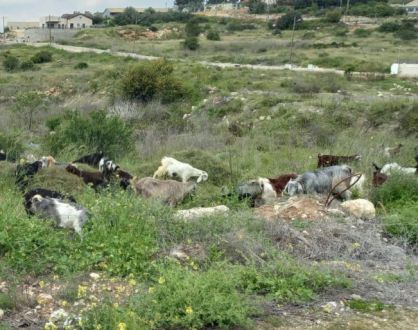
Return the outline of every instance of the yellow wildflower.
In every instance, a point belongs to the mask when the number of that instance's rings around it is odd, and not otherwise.
[[[159,285],[160,284],[164,284],[165,282],[165,278],[164,277],[160,277],[158,280]]]
[[[117,303],[113,303],[113,307],[118,308],[119,306],[119,304]]]
[[[126,323],[122,322],[121,321],[118,325],[118,330],[126,330],[127,326],[126,327]]]
[[[60,300],[59,305],[60,303],[60,306],[64,307],[68,305],[68,302],[65,300]]]
[[[192,314],[193,312],[193,310],[191,306],[187,306],[185,309],[185,313],[188,314]]]
[[[129,279],[128,283],[132,286],[135,286],[137,283],[135,279]]]
[[[155,292],[155,288],[154,287],[150,287],[148,290],[149,293],[151,293]]]
[[[357,242],[352,244],[352,248],[355,249],[359,248],[361,245]]]
[[[58,329],[56,325],[54,324],[55,323],[49,322],[45,324],[44,329],[47,330],[56,330]]]
[[[41,289],[45,287],[45,282],[41,280],[40,282],[39,280],[39,285]]]
[[[87,287],[82,285],[80,285],[78,286],[78,290],[77,294],[78,298],[82,298],[82,297],[86,296],[87,292]]]

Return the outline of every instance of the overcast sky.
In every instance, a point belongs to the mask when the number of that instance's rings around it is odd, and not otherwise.
[[[174,0],[91,0],[0,0],[0,17],[5,16],[7,21],[20,21],[24,20],[29,21],[33,20],[38,21],[40,17],[50,15],[61,15],[65,13],[71,13],[74,11],[78,11],[82,12],[87,11],[95,12],[98,11],[102,12],[105,8],[114,7],[125,7],[129,6],[138,7],[166,7],[164,6],[172,7]]]

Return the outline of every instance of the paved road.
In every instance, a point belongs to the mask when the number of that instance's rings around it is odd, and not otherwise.
[[[219,67],[224,68],[244,68],[258,70],[289,70],[301,72],[314,72],[333,73],[343,75],[345,71],[335,69],[314,67],[314,66],[306,68],[307,67],[300,67],[292,65],[260,65],[242,64],[218,62],[197,61],[197,63],[207,66]],[[135,58],[139,60],[152,60],[159,59],[159,57],[142,55],[134,53],[124,52],[115,52],[115,51],[84,47],[56,44],[51,44],[51,46],[57,49],[61,49],[69,52],[76,53],[91,52],[99,54],[110,54],[115,56],[126,57],[130,57]],[[31,43],[30,45],[37,47],[48,46],[48,43]]]

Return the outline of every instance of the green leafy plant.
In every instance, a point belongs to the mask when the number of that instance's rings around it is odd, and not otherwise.
[[[84,62],[80,62],[76,64],[74,68],[77,69],[84,70],[82,69],[87,69],[88,67],[88,63]]]
[[[3,61],[3,66],[6,71],[11,72],[15,71],[19,68],[20,62],[18,58],[14,56],[10,55],[7,55]]]
[[[196,37],[195,37],[191,36],[193,37],[188,37],[184,40],[183,45],[184,48],[194,51],[198,49],[200,47],[199,43],[199,39]]]
[[[44,50],[37,52],[32,58],[32,61],[37,64],[47,63],[52,61],[52,53],[48,51]]]
[[[206,37],[208,40],[215,41],[219,41],[221,40],[219,32],[215,30],[211,30],[207,33]]]

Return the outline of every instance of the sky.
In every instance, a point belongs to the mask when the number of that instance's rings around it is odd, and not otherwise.
[[[7,21],[38,21],[41,16],[54,15],[59,16],[65,13],[71,13],[75,11],[85,12],[86,11],[97,12],[95,11],[103,12],[105,8],[114,7],[121,7],[123,8],[128,6],[139,7],[165,7],[167,2],[168,7],[174,6],[173,5],[174,0],[0,0],[0,32],[2,29],[2,24],[1,20],[4,15]]]

